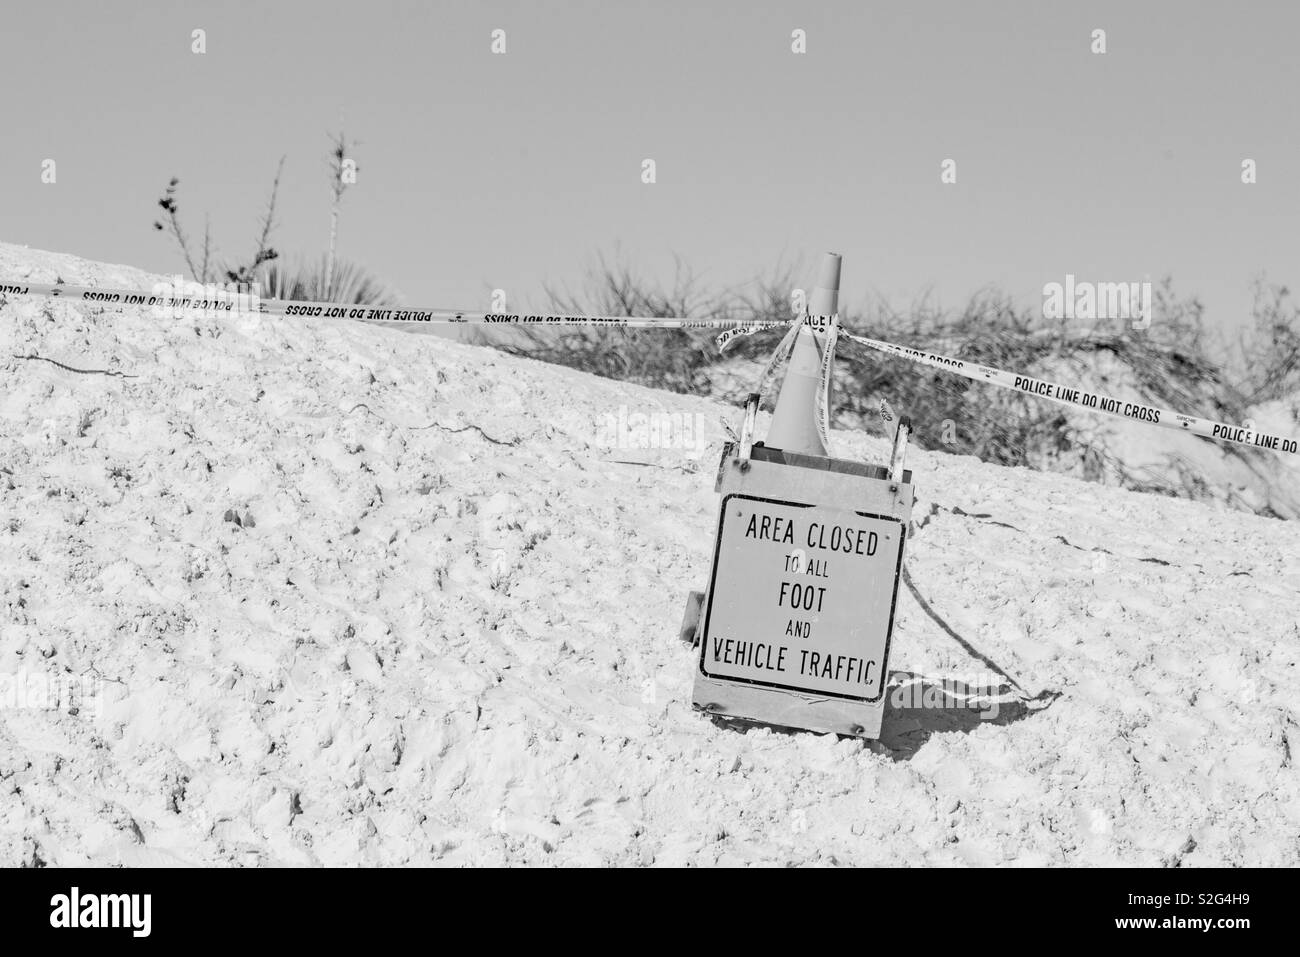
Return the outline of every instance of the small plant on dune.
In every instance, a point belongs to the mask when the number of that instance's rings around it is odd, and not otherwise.
[[[269,299],[307,301],[325,301],[356,305],[390,306],[398,304],[393,292],[363,267],[353,262],[333,260],[326,254],[319,259],[290,267],[281,260],[264,266],[255,276],[261,285],[262,295]]]
[[[200,282],[207,282],[209,278],[209,268],[211,251],[210,222],[206,223],[201,261],[197,265],[194,256],[190,251],[189,242],[179,218],[179,208],[176,198],[176,192],[179,185],[179,178],[173,177],[167,186],[163,197],[158,200],[158,204],[167,214],[167,224],[156,220],[153,224],[155,230],[161,231],[168,230],[177,244],[188,267],[192,278]]]
[[[359,168],[350,155],[357,144],[348,142],[345,132],[341,131],[331,138],[330,172],[331,208],[329,242],[325,263],[323,288],[329,301],[334,301],[329,295],[333,288],[340,205],[343,194],[349,185],[353,184]]]
[[[174,176],[170,181],[163,196],[156,202],[166,213],[166,223],[157,220],[153,224],[155,230],[168,232],[176,243],[190,271],[192,279],[205,284],[216,279],[220,272],[228,282],[250,282],[255,272],[265,264],[278,258],[278,252],[270,246],[270,237],[275,225],[275,215],[279,189],[286,157],[280,157],[268,202],[259,224],[260,228],[253,256],[247,261],[230,263],[218,268],[213,260],[214,250],[211,238],[210,223],[205,221],[204,238],[200,253],[193,253],[181,222],[176,195],[180,180]]]
[[[254,255],[249,262],[234,269],[228,269],[226,273],[227,279],[232,282],[244,283],[251,282],[259,269],[265,264],[278,259],[278,252],[269,245],[270,236],[275,226],[275,213],[281,179],[286,157],[282,156],[278,164],[268,203],[260,225],[261,226]]]
[[[302,261],[287,267],[270,243],[272,232],[277,227],[276,212],[285,158],[280,160],[264,212],[259,221],[259,231],[252,257],[216,266],[210,230],[206,226],[201,249],[193,249],[181,222],[177,197],[179,179],[172,178],[158,204],[166,214],[165,219],[154,221],[154,228],[169,234],[177,246],[194,280],[205,284],[219,278],[234,283],[260,283],[262,296],[273,299],[327,301],[358,305],[388,306],[397,304],[397,297],[386,285],[358,264],[337,259],[337,246],[341,200],[347,187],[355,183],[358,168],[351,154],[357,144],[341,132],[332,136],[329,157],[331,201],[327,252],[317,261]]]

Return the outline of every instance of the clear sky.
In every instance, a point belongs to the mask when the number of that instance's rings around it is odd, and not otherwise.
[[[1300,283],[1300,2],[772,2],[312,2],[6,2],[0,33],[0,239],[171,273],[184,268],[172,245],[151,227],[166,180],[179,176],[182,217],[197,236],[207,211],[223,252],[249,251],[278,157],[288,154],[276,246],[287,253],[319,254],[328,236],[327,136],[340,122],[360,141],[358,183],[344,198],[339,253],[367,265],[417,305],[486,309],[488,289],[504,287],[512,307],[540,306],[542,282],[575,284],[598,253],[616,249],[650,278],[668,278],[677,253],[712,287],[743,282],[783,261],[814,266],[823,249],[844,253],[844,297],[851,303],[878,292],[902,306],[929,288],[948,306],[991,284],[1036,305],[1044,283],[1076,277],[1114,283],[1172,274],[1179,291],[1201,295],[1214,322],[1234,323],[1248,310],[1252,277]],[[940,183],[941,162],[956,160],[957,184]],[[1240,182],[1244,158],[1257,161],[1257,184]],[[57,183],[41,183],[42,160],[57,161]],[[192,30],[206,30],[207,53],[191,53]],[[1106,30],[1106,54],[1090,52],[1093,29]],[[506,31],[507,53],[490,52],[492,30]],[[656,160],[657,183],[641,183],[644,158]],[[807,53],[792,53],[792,30],[806,30]]]

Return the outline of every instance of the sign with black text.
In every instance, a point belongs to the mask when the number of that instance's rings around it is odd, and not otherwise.
[[[723,499],[711,582],[701,632],[699,669],[706,677],[865,702],[881,700],[902,557],[905,524],[894,517],[732,493]]]

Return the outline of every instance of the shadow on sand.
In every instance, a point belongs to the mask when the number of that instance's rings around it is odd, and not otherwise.
[[[875,741],[864,742],[864,746],[898,761],[911,759],[932,735],[958,732],[966,735],[982,725],[1007,726],[1047,709],[1060,695],[1056,692],[1045,692],[1033,698],[1025,698],[1008,683],[996,679],[970,682],[950,677],[929,677],[909,672],[891,672],[886,694],[880,737]],[[739,733],[758,728],[766,728],[776,734],[793,735],[808,733],[802,730],[751,719],[709,714],[714,726]]]
[[[902,580],[922,611],[945,635],[959,645],[968,656],[988,670],[984,674],[970,679],[953,676],[930,676],[900,671],[889,672],[880,738],[865,745],[880,753],[888,753],[895,761],[911,759],[934,733],[969,733],[982,725],[1003,726],[1013,724],[1048,708],[1062,693],[1048,689],[1032,695],[992,659],[957,632],[922,595],[905,566]],[[749,728],[766,727],[780,734],[799,734],[803,731],[749,719],[710,715],[715,726],[743,733]]]
[[[898,760],[909,760],[933,734],[954,732],[967,733],[984,724],[1009,725],[1047,708],[1060,696],[1060,691],[1044,690],[1032,696],[1000,666],[955,630],[922,595],[906,566],[903,571],[904,584],[926,616],[968,655],[987,669],[987,673],[968,682],[960,679],[928,677],[907,672],[891,672],[886,693],[886,703],[879,742]]]
[[[908,672],[891,672],[879,741],[895,760],[908,760],[936,733],[969,733],[982,725],[1003,726],[1015,723],[1046,709],[1060,695],[1055,692],[1046,692],[1029,699],[1010,683],[993,677],[968,681],[947,677],[929,677]]]

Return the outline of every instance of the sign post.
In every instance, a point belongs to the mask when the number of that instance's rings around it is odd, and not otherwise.
[[[696,649],[693,706],[706,712],[784,726],[874,738],[879,736],[888,674],[888,660],[905,540],[913,499],[911,476],[901,466],[908,425],[901,421],[889,468],[829,457],[814,425],[817,382],[791,381],[800,347],[797,342],[766,443],[752,443],[750,413],[742,440],[725,446],[716,487],[721,496],[708,590],[691,594],[681,635]],[[826,266],[810,307],[836,307],[840,260]],[[815,334],[805,329],[807,350],[816,354]],[[777,437],[799,448],[774,448]],[[751,395],[747,414],[758,404]]]

